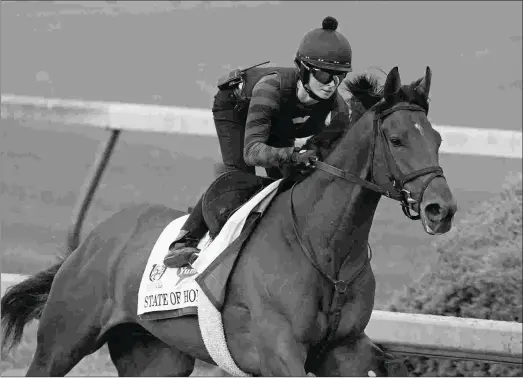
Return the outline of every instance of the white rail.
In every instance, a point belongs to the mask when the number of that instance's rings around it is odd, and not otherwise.
[[[70,100],[1,94],[1,112],[2,118],[12,118],[20,120],[29,120],[51,122],[73,125],[81,124],[95,127],[133,131],[143,131],[216,136],[211,110],[202,109],[107,102]],[[455,126],[433,125],[442,134],[443,140],[441,148],[442,153],[511,158],[522,158],[522,131],[471,128]]]
[[[427,315],[389,312],[374,310],[365,332],[373,341],[384,346],[391,352],[408,355],[419,355],[423,356],[508,363],[523,364],[523,346],[522,323]],[[27,276],[12,274],[1,274],[2,289],[24,280]]]

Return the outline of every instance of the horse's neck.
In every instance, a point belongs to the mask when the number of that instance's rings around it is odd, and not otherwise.
[[[299,226],[300,235],[306,244],[311,247],[317,257],[326,264],[338,269],[349,253],[356,254],[366,252],[368,238],[374,214],[378,204],[380,196],[353,183],[325,172],[318,170],[296,187],[295,205]],[[328,157],[325,162],[338,168],[357,175],[363,179],[367,178],[371,166],[372,119],[370,115],[365,115],[346,134],[335,149]],[[330,263],[329,255],[333,259]]]

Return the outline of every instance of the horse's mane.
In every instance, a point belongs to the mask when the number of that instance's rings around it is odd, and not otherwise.
[[[407,85],[403,85],[397,92],[389,96],[383,102],[384,90],[384,86],[379,84],[379,80],[376,76],[364,73],[357,76],[351,80],[346,82],[347,87],[354,99],[360,103],[366,111],[373,107],[376,112],[381,112],[391,107],[399,102],[406,102],[420,106],[428,112],[428,101],[416,88],[424,78],[420,78],[413,82]]]
[[[351,80],[346,82],[347,87],[349,91],[355,99],[361,103],[366,110],[370,108],[379,102],[383,97],[383,86],[379,84],[379,80],[376,76],[363,73],[357,76]]]

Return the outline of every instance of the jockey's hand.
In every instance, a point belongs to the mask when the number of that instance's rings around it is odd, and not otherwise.
[[[317,160],[318,158],[316,151],[312,150],[302,150],[300,151],[294,151],[291,158],[292,163],[296,164],[297,165],[303,164],[306,166],[310,166],[311,162],[311,158]]]

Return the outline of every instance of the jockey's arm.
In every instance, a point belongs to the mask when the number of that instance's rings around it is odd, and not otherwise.
[[[244,159],[246,164],[250,166],[258,166],[266,168],[275,167],[280,167],[282,164],[291,162],[291,158],[294,147],[288,147],[280,148],[269,146],[267,142],[269,138],[272,125],[272,118],[277,116],[280,110],[280,84],[278,74],[272,74],[264,77],[254,86],[248,112],[246,123],[245,134]]]

